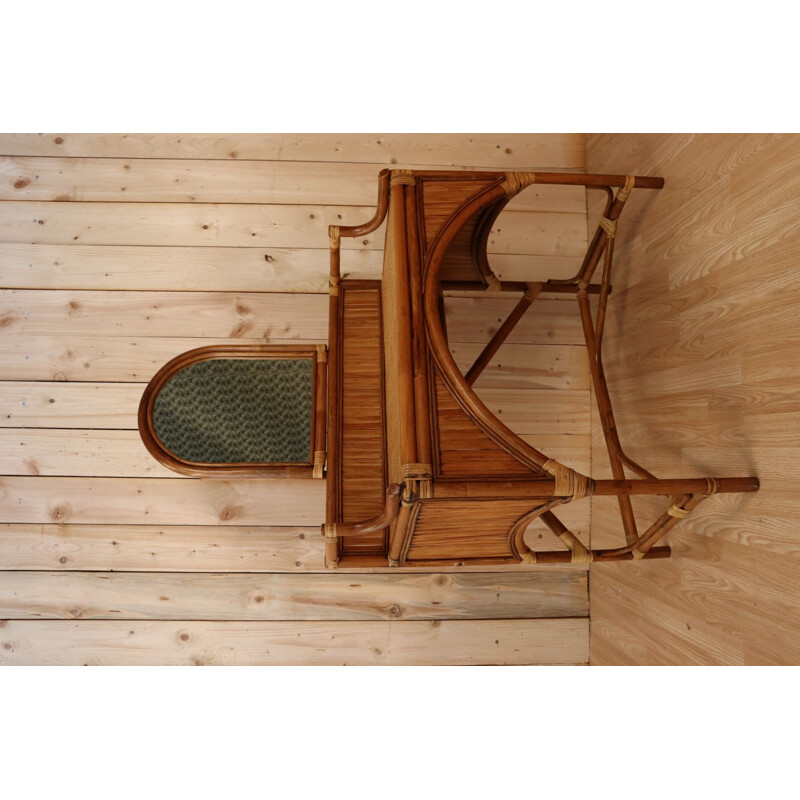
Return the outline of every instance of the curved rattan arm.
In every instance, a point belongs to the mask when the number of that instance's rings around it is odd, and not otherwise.
[[[393,522],[399,513],[402,487],[398,484],[392,483],[387,487],[384,507],[381,513],[374,518],[354,523],[326,523],[321,526],[321,532],[328,539],[365,535],[378,532]]]
[[[377,229],[382,223],[387,213],[388,207],[390,177],[391,171],[388,169],[384,169],[379,173],[378,180],[378,195],[376,212],[372,219],[367,222],[360,225],[352,226],[331,226],[331,228],[337,227],[340,237],[355,237],[365,235]]]
[[[365,223],[355,226],[348,226],[330,225],[328,229],[330,252],[330,268],[329,289],[332,296],[338,295],[338,286],[340,279],[340,242],[342,236],[351,238],[367,234],[378,228],[384,220],[388,211],[389,189],[391,171],[385,168],[379,174],[378,196],[376,212],[372,219]]]

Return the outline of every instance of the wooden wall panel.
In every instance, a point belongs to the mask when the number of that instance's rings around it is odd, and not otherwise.
[[[586,572],[523,572],[500,576],[489,573],[445,574],[364,574],[357,577],[339,572],[318,575],[173,573],[33,572],[0,572],[0,619],[142,619],[187,620],[338,620],[513,619],[579,617],[588,613],[587,578]]]
[[[310,248],[210,247],[86,246],[73,244],[57,245],[0,242],[0,278],[3,286],[49,289],[196,291],[214,291],[261,292],[266,284],[274,292],[326,292],[328,283],[327,251]],[[503,280],[530,280],[531,276],[568,278],[577,272],[581,258],[576,256],[533,254],[492,254],[488,257],[493,270]],[[383,252],[362,249],[342,252],[343,275],[360,279],[380,279]]]
[[[0,622],[0,663],[31,665],[342,665],[480,665],[581,664],[588,660],[588,618],[529,620],[475,620],[375,622],[362,621],[318,622],[93,621],[33,620]]]
[[[299,162],[361,162],[377,164],[383,167],[422,165],[430,167],[457,167],[511,169],[583,169],[585,161],[583,134],[223,134],[119,134],[43,133],[39,134],[0,134],[0,152],[7,155],[135,158],[248,159]]]
[[[220,203],[291,204],[323,204],[335,207],[372,205],[376,200],[378,175],[383,165],[337,162],[319,162],[236,160],[147,159],[24,157],[1,156],[0,161],[0,199],[59,201]],[[540,185],[513,198],[509,204],[510,209],[585,214],[585,196],[582,188]]]
[[[591,570],[592,662],[599,664],[798,664],[800,619],[800,497],[797,488],[800,471],[797,348],[800,338],[800,299],[795,280],[800,234],[795,199],[800,188],[800,136],[740,133],[735,135],[591,135],[588,139],[588,170],[663,175],[666,188],[640,200],[634,193],[619,226],[614,287],[606,330],[605,363],[622,443],[634,457],[661,477],[703,475],[758,475],[762,484],[758,494],[709,498],[666,538],[674,553],[673,559],[636,565],[594,565]],[[605,498],[593,501],[592,534],[594,545],[605,546],[621,540],[619,517]],[[664,500],[634,500],[641,521],[663,511]],[[592,459],[595,472],[606,478],[607,463],[594,426]]]
[[[397,135],[1,134],[0,139],[0,457],[0,598],[0,663],[585,663],[589,657],[585,573],[569,570],[444,569],[435,574],[370,569],[332,577],[322,568],[323,483],[308,481],[197,480],[172,474],[149,457],[137,437],[136,413],[143,388],[159,366],[184,350],[219,342],[325,342],[327,334],[327,223],[360,223],[372,215],[378,171],[385,166],[581,170],[584,160],[582,135]],[[482,378],[479,391],[527,440],[579,468],[589,457],[588,396],[579,322],[572,302],[540,299]],[[585,244],[585,193],[579,188],[530,187],[499,218],[489,258],[500,276],[515,281],[574,273]],[[449,329],[457,357],[467,362],[490,337],[515,300],[448,298]],[[341,266],[346,277],[380,278],[383,237],[381,231],[349,243]],[[563,516],[583,539],[589,534],[589,504],[584,502]],[[539,433],[541,420],[557,410],[563,423]],[[548,534],[533,525],[526,535],[539,548]],[[339,586],[326,601],[323,586]]]
[[[276,292],[326,292],[328,283],[327,252],[321,249],[305,248],[192,246],[188,247],[110,246],[85,246],[77,244],[51,245],[24,242],[16,243],[0,242],[0,277],[4,286],[38,289],[73,289],[248,292],[263,291],[265,286]],[[380,277],[382,254],[379,250],[346,251],[342,256],[343,271],[353,278],[372,279]],[[519,268],[524,256],[506,256]]]

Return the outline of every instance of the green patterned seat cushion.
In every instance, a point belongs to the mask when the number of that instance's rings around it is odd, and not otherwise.
[[[177,372],[161,389],[154,404],[153,423],[155,431],[165,448],[186,461],[201,463],[306,463],[310,460],[313,377],[313,360],[307,359],[214,359],[197,362]]]

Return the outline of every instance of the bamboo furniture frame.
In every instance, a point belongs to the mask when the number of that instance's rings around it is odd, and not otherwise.
[[[371,220],[360,226],[331,226],[327,455],[326,562],[326,566],[446,566],[472,564],[543,564],[664,558],[671,552],[657,543],[705,498],[719,492],[755,492],[759,485],[756,477],[659,479],[624,453],[618,434],[601,358],[617,223],[633,189],[661,189],[665,181],[655,177],[537,172],[460,172],[385,170],[379,176],[377,211]],[[564,292],[575,297],[588,353],[592,381],[614,479],[596,481],[551,458],[520,439],[494,416],[470,388],[539,294]],[[511,198],[533,183],[584,186],[606,191],[606,207],[577,274],[572,279],[531,283],[500,281],[491,271],[485,249],[494,221]],[[518,303],[464,376],[458,368],[448,348],[442,297],[447,290],[475,290],[522,294]],[[588,550],[554,513],[559,506],[592,495],[614,496],[618,500],[625,545],[614,549]],[[340,263],[341,238],[367,235],[387,221],[384,273],[380,282],[343,280]],[[358,321],[368,307],[376,320],[371,371],[359,371],[352,355]],[[630,499],[634,495],[668,496],[668,508],[642,533],[638,532]],[[561,541],[565,549],[534,553],[523,542],[524,529],[538,516]],[[368,408],[381,412],[372,420],[380,435],[369,447],[352,431]],[[481,456],[453,469],[447,454],[455,447],[478,446]],[[354,508],[371,508],[372,517],[353,518]],[[359,347],[369,349],[369,336],[358,328]],[[588,295],[597,295],[597,315],[593,318]],[[602,260],[600,283],[591,282]],[[370,470],[362,469],[367,454],[372,458]],[[637,477],[626,478],[626,468]]]

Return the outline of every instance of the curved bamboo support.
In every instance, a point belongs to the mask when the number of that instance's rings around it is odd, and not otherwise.
[[[354,523],[326,523],[321,526],[321,532],[326,539],[336,539],[342,537],[360,536],[378,532],[392,523],[399,513],[402,487],[398,484],[391,484],[387,487],[384,507],[381,513],[374,518]]]
[[[487,251],[489,235],[498,217],[513,196],[506,195],[493,205],[484,210],[476,224],[471,244],[471,253],[473,262],[487,285],[487,290],[492,283],[491,279],[497,280],[489,263]],[[503,290],[501,281],[499,290]]]
[[[524,563],[536,563],[535,554],[532,557],[528,554],[532,553],[523,541],[524,534],[526,529],[533,520],[549,512],[553,508],[561,504],[562,500],[559,498],[544,503],[528,512],[518,519],[513,525],[509,531],[509,536],[508,540],[510,552]]]
[[[500,181],[479,192],[454,215],[437,235],[430,254],[423,288],[425,323],[430,352],[443,381],[458,403],[484,433],[502,448],[538,474],[542,474],[542,467],[548,460],[547,456],[529,445],[498,420],[472,390],[456,364],[450,351],[442,323],[439,306],[439,270],[447,249],[455,236],[468,219],[496,201],[504,197],[506,193],[504,184]]]

